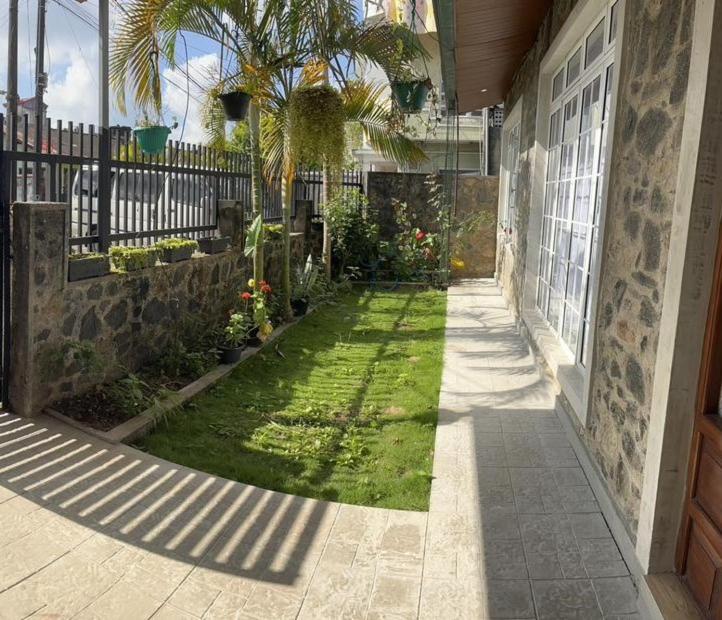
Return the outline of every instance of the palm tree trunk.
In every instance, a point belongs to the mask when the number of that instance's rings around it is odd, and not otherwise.
[[[262,183],[260,141],[260,111],[255,103],[251,102],[249,113],[249,131],[251,150],[251,174],[252,196],[252,209],[254,218],[263,216]],[[253,268],[253,278],[255,282],[255,289],[258,290],[260,283],[264,278],[263,226],[256,240]]]
[[[290,303],[291,299],[291,284],[290,277],[291,255],[291,236],[292,186],[295,174],[295,166],[288,165],[284,167],[281,185],[281,193],[283,209],[283,255],[281,281],[282,301],[282,311],[285,319],[289,321],[292,317],[292,312]]]
[[[328,167],[324,164],[322,180],[322,196],[321,198],[323,206],[323,235],[322,258],[326,275],[329,281],[331,277],[332,259],[332,244],[330,227],[326,215],[326,206],[330,200],[329,181],[329,172]]]

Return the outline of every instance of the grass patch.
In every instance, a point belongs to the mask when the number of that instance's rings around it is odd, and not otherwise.
[[[428,510],[441,373],[446,305],[446,293],[403,289],[395,292],[356,292],[345,295],[336,304],[326,305],[287,332],[278,342],[242,364],[225,380],[193,401],[144,439],[140,447],[160,457],[220,476],[274,490],[309,497],[372,506],[420,510]]]

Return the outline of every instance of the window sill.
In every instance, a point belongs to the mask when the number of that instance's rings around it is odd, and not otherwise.
[[[536,347],[545,360],[581,425],[584,426],[586,422],[586,411],[584,395],[585,378],[583,372],[575,362],[573,357],[560,342],[558,337],[544,319],[536,307],[532,308],[524,308],[523,320]]]

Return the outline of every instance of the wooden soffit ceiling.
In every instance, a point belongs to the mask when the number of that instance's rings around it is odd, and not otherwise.
[[[463,113],[502,103],[512,83],[513,77],[526,53],[534,44],[539,26],[554,0],[455,0],[456,88],[458,99],[459,112]]]

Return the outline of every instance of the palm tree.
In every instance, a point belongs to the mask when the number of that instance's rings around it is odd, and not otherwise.
[[[160,57],[175,67],[177,40],[186,32],[195,33],[228,48],[235,60],[235,73],[223,79],[224,86],[231,88],[240,85],[252,89],[267,82],[268,76],[283,66],[302,63],[303,48],[283,56],[279,55],[277,42],[297,37],[301,17],[308,14],[307,0],[129,0],[123,3],[123,9],[111,52],[111,83],[121,110],[126,110],[126,93],[132,93],[138,108],[161,113],[161,91],[158,65]],[[251,164],[252,208],[255,218],[262,218],[262,187],[260,145],[260,104],[255,98],[249,111],[249,129]],[[210,133],[217,137],[225,135],[225,120],[218,107],[210,106],[206,118]],[[260,233],[255,241],[254,264],[254,278],[257,288],[263,277],[263,237]]]
[[[361,59],[388,68],[392,63],[407,62],[418,55],[420,47],[405,27],[386,23],[363,25],[357,23],[352,0],[158,0],[131,0],[125,4],[111,57],[111,84],[118,97],[119,106],[124,109],[126,92],[133,92],[138,107],[160,111],[160,84],[157,67],[160,56],[174,66],[177,39],[187,32],[199,34],[228,48],[235,58],[236,72],[223,80],[223,87],[242,86],[254,96],[249,118],[252,167],[253,211],[258,222],[262,217],[261,142],[263,146],[266,176],[281,176],[284,223],[284,266],[281,283],[285,312],[290,315],[290,236],[291,190],[296,168],[287,140],[288,104],[295,87],[331,80],[338,87],[345,104],[348,121],[359,122],[376,151],[401,163],[414,164],[426,159],[423,151],[403,134],[396,124],[382,85],[373,85],[351,79],[356,62]],[[206,116],[209,135],[216,140],[225,136],[225,120],[214,97],[209,97]],[[257,287],[263,276],[262,233],[256,239],[254,258],[254,277]],[[267,131],[261,136],[260,114],[268,115]],[[330,244],[326,238],[324,256],[328,268],[330,264]]]

